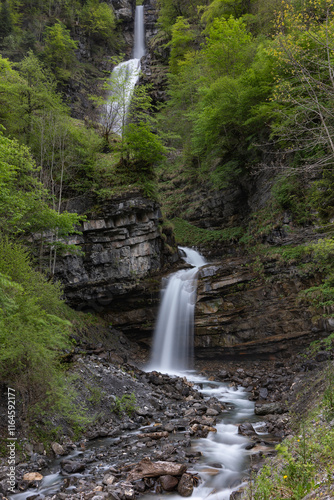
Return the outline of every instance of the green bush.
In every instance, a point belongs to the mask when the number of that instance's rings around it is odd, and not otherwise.
[[[301,180],[296,176],[293,175],[289,176],[282,176],[277,180],[272,189],[273,196],[281,209],[291,211],[297,224],[304,224],[310,222],[311,218],[310,209],[310,200],[308,196],[308,189],[304,187]]]
[[[221,242],[228,241],[238,241],[241,237],[243,233],[243,229],[240,227],[235,227],[218,230],[212,230],[196,227],[185,220],[180,218],[175,218],[171,221],[174,226],[176,241],[181,244],[191,246],[195,246],[203,244],[208,244],[219,241]]]
[[[134,393],[130,393],[132,394],[125,394],[120,398],[116,397],[115,400],[113,410],[116,413],[120,416],[126,415],[131,416],[136,410],[136,398]]]

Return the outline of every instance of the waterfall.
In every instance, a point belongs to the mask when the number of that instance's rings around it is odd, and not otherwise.
[[[144,18],[144,6],[137,6],[136,9],[135,19],[134,40],[134,46],[133,55],[134,59],[141,59],[145,54],[145,41]]]
[[[188,248],[180,247],[185,254],[184,260],[194,268],[181,270],[170,276],[166,287],[163,293],[153,340],[152,358],[148,370],[156,370],[166,373],[178,373],[188,369],[193,357],[193,331],[194,311],[196,299],[197,273],[200,267],[207,263],[200,254],[194,250]]]
[[[139,79],[141,66],[140,61],[145,54],[144,27],[144,17],[143,6],[137,6],[135,14],[134,46],[133,51],[133,59],[118,64],[113,70],[108,83],[109,93],[108,103],[105,108],[105,123],[108,128],[119,135],[122,135],[123,130],[131,100],[135,86]]]

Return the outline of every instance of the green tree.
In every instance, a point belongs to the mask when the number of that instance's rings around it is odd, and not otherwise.
[[[88,0],[84,6],[81,15],[82,23],[87,33],[98,41],[99,40],[106,40],[110,45],[114,41],[115,35],[116,19],[111,6],[104,2],[100,3],[99,0]]]
[[[210,5],[205,6],[203,10],[202,19],[205,23],[211,24],[214,19],[224,17],[227,19],[232,15],[236,19],[246,14],[250,14],[254,3],[259,3],[252,0],[214,0],[208,4]]]
[[[161,159],[166,151],[159,137],[151,131],[149,123],[141,121],[142,122],[128,124],[125,131],[125,148],[127,157],[137,163],[143,172],[146,168],[148,175],[152,165]]]
[[[64,237],[74,230],[74,226],[79,223],[80,219],[76,214],[64,213],[60,214],[49,208],[46,202],[47,194],[43,186],[36,178],[37,170],[28,148],[11,139],[5,137],[0,132],[0,231],[4,234],[12,235],[29,234],[52,230],[57,231],[60,237]]]
[[[169,64],[171,73],[178,74],[180,65],[184,59],[187,52],[191,49],[194,38],[189,22],[181,16],[176,19],[176,21],[172,28],[172,38],[170,44],[171,48],[170,59]]]
[[[217,188],[222,188],[234,180],[246,167],[250,167],[252,162],[258,163],[260,151],[253,145],[259,142],[259,136],[264,140],[269,134],[269,128],[267,124],[273,113],[273,105],[267,101],[271,96],[274,83],[272,72],[272,59],[268,56],[266,48],[260,45],[256,56],[251,66],[243,71],[236,79],[229,76],[222,76],[207,86],[203,85],[200,91],[201,97],[192,114],[193,125],[192,144],[192,152],[210,163],[220,157],[219,165],[214,169],[210,169],[213,182]]]
[[[206,40],[206,45],[203,51],[203,54],[207,62],[208,72],[212,78],[217,78],[226,75],[236,77],[241,74],[244,69],[251,64],[255,54],[255,47],[252,35],[248,31],[245,23],[240,19],[236,19],[231,16],[227,19],[223,18],[216,18],[209,28]]]
[[[58,80],[62,81],[67,80],[70,76],[72,67],[76,60],[75,55],[75,50],[77,47],[77,43],[71,38],[69,30],[59,21],[51,27],[46,28],[44,41],[45,43],[44,49],[42,55],[44,61],[53,72]]]
[[[295,166],[302,172],[306,173],[310,171],[328,172],[332,171],[334,156],[334,117],[332,109],[332,103],[334,96],[334,61],[331,41],[334,35],[334,9],[331,1],[317,2],[318,3],[304,2],[302,8],[295,5],[289,5],[281,16],[277,19],[278,33],[271,53],[275,59],[275,67],[277,83],[273,97],[277,108],[276,120],[273,125],[273,137],[290,156],[294,158]]]
[[[59,384],[59,375],[58,362],[59,350],[69,347],[70,322],[61,318],[56,314],[66,315],[66,306],[60,299],[61,291],[60,287],[53,287],[40,273],[33,271],[28,253],[24,248],[1,237],[0,242],[0,370],[4,381],[19,391],[23,405],[24,418],[28,416],[28,405],[39,403],[49,404],[56,395]]]

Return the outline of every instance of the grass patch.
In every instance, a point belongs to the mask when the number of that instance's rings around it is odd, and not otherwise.
[[[174,218],[171,222],[173,223],[176,240],[177,243],[189,246],[196,246],[205,244],[209,244],[213,242],[235,242],[239,240],[243,233],[243,229],[240,227],[235,227],[219,230],[212,230],[199,228],[180,218]]]

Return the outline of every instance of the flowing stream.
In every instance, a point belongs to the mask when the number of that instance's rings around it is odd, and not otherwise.
[[[120,63],[114,68],[109,81],[109,101],[106,107],[104,119],[110,129],[118,135],[122,135],[128,112],[135,86],[139,79],[141,66],[140,61],[145,54],[145,46],[144,15],[143,6],[137,6],[135,14],[135,26],[134,37],[133,58],[129,60]]]
[[[248,400],[248,395],[243,388],[234,389],[225,384],[208,380],[189,369],[193,353],[194,311],[196,300],[197,277],[200,267],[207,264],[203,257],[197,252],[188,248],[180,247],[185,254],[184,260],[194,268],[182,270],[170,276],[162,295],[162,299],[153,341],[152,358],[146,370],[154,370],[172,375],[185,376],[197,386],[206,398],[215,397],[226,404],[229,410],[218,424],[216,433],[209,433],[208,437],[197,440],[193,443],[194,447],[202,452],[202,460],[197,469],[202,479],[201,483],[191,497],[196,500],[202,500],[209,496],[214,500],[228,500],[232,492],[240,487],[247,475],[250,459],[246,447],[249,442],[247,438],[238,434],[238,424],[255,420],[254,411],[254,404]],[[180,495],[172,495],[173,499],[181,499]]]
[[[255,421],[254,404],[247,399],[248,394],[241,388],[234,388],[225,383],[208,380],[201,375],[190,369],[193,341],[193,326],[198,270],[207,263],[196,251],[186,248],[181,248],[184,254],[184,261],[194,267],[181,270],[170,276],[164,290],[156,329],[151,363],[147,370],[153,369],[173,375],[186,376],[207,399],[214,397],[225,404],[226,411],[221,414],[216,426],[217,432],[210,432],[207,437],[193,440],[191,447],[202,454],[192,470],[202,478],[199,486],[195,488],[192,496],[192,500],[203,500],[209,497],[213,500],[229,500],[232,492],[238,489],[244,483],[250,463],[250,453],[246,448],[249,443],[249,439],[238,434],[238,424]],[[64,477],[60,471],[60,457],[50,464],[38,489],[27,491],[10,496],[10,500],[25,500],[34,493],[40,494],[39,498],[56,493],[62,486]],[[112,445],[121,438],[104,438],[87,443],[87,454],[91,448],[99,450]],[[76,449],[65,458],[75,459],[85,456],[80,449]],[[161,495],[147,493],[142,500],[160,499]],[[78,478],[87,478],[91,476],[91,471],[87,470],[82,474],[74,474]],[[181,500],[182,496],[172,493],[167,496],[171,500]],[[101,466],[108,470],[111,465],[118,465],[102,461]],[[134,433],[130,430],[129,435]]]

